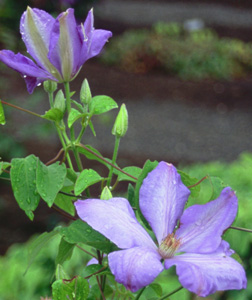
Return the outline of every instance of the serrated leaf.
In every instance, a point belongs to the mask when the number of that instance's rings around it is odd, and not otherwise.
[[[210,182],[212,186],[212,194],[209,200],[209,201],[214,200],[219,197],[222,190],[226,187],[228,186],[225,184],[224,183],[219,177],[210,176],[210,178],[209,176]]]
[[[59,280],[55,281],[52,285],[52,295],[54,300],[58,299],[75,300],[86,300],[88,296],[89,292],[89,286],[88,281],[83,278],[79,276],[78,276],[70,280]]]
[[[58,122],[58,121],[62,120],[64,114],[63,113],[60,109],[56,108],[52,108],[43,115],[41,116],[45,119],[52,121]]]
[[[55,262],[56,265],[60,264],[60,265],[64,263],[65,261],[70,259],[72,255],[75,244],[68,243],[68,242],[63,239],[65,238],[61,238],[61,240],[59,246],[58,253]]]
[[[145,163],[141,173],[138,178],[135,189],[135,203],[140,217],[145,225],[148,229],[151,229],[148,223],[142,214],[139,205],[139,191],[143,181],[147,176],[149,172],[150,172],[156,168],[158,164],[158,161],[153,161],[147,160]]]
[[[137,178],[139,177],[142,171],[142,169],[138,167],[132,166],[128,166],[130,167],[126,167],[122,169],[124,172],[128,173],[133,176]],[[118,181],[128,181],[137,182],[137,179],[133,179],[133,178],[121,172],[119,172],[118,177]]]
[[[93,97],[89,104],[89,110],[91,114],[92,115],[96,115],[104,113],[109,111],[115,108],[119,108],[117,104],[111,97],[103,95],[101,95]]]
[[[79,243],[83,243],[96,248],[106,253],[110,253],[112,251],[117,249],[117,247],[109,240],[98,232],[93,229],[86,223],[80,220],[77,220],[70,224],[72,225],[62,228],[60,231],[60,233],[64,238],[67,242],[74,244]]]
[[[50,207],[51,207],[58,193],[61,189],[63,186],[66,176],[67,171],[66,168],[65,164],[59,164],[59,162],[57,162],[51,165],[47,166],[43,164],[43,163],[39,161],[38,163],[36,175],[36,185],[38,192],[42,198],[48,205]]]
[[[177,170],[181,177],[181,179],[184,185],[188,186],[186,187],[196,184],[199,180],[198,178],[192,177],[186,173],[182,171],[178,170]],[[190,196],[194,198],[197,198],[199,196],[200,190],[200,184],[198,184],[198,185],[191,188],[190,189],[191,193]]]
[[[0,101],[0,123],[1,125],[5,125],[6,123],[4,111],[1,100]]]
[[[36,189],[36,173],[38,158],[33,155],[31,155],[25,158],[18,158],[12,159],[11,164],[11,169],[10,173],[11,183],[15,198],[19,205],[21,209],[25,211],[26,214],[32,221],[34,217],[33,212],[37,207],[39,203],[40,197]]]
[[[29,253],[28,258],[28,263],[27,268],[25,272],[26,273],[31,265],[42,248],[46,246],[48,242],[58,234],[58,231],[56,230],[50,232],[49,233],[47,232],[42,233],[41,235],[34,239],[34,240],[29,247],[28,252]]]
[[[68,126],[69,128],[72,127],[72,126],[76,120],[77,121],[79,118],[83,117],[83,114],[81,113],[77,110],[73,108],[72,108],[69,114],[67,122],[68,122]]]
[[[74,189],[74,193],[75,195],[79,195],[88,187],[102,180],[103,179],[97,172],[92,169],[86,169],[82,171],[76,181]]]

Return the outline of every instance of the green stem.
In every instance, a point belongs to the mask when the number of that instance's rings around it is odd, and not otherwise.
[[[72,125],[70,128],[70,136],[71,140],[72,148],[75,158],[78,169],[81,172],[83,169],[82,163],[81,162],[80,157],[75,145],[76,144],[75,139],[74,127]],[[64,85],[65,89],[66,103],[68,115],[69,116],[71,109],[70,89],[70,87],[69,82],[65,82]]]
[[[50,107],[53,108],[54,107],[53,98],[53,92],[48,92],[49,98]]]
[[[117,136],[115,138],[115,143],[113,155],[112,160],[112,165],[114,165],[116,161],[117,156],[120,142],[120,138],[121,137]],[[109,188],[112,179],[113,171],[114,167],[112,166],[111,166],[108,177],[107,185]]]
[[[40,115],[38,114],[23,108],[22,108],[10,103],[8,103],[2,100],[0,100],[2,104],[4,104],[11,107],[19,110],[30,114],[34,116],[39,117],[43,119],[45,119]]]
[[[144,291],[146,287],[143,287],[137,295],[135,299],[136,300],[140,299],[140,297]]]
[[[171,296],[176,293],[182,289],[183,289],[183,286],[180,286],[180,287],[176,289],[172,292],[158,299],[159,300],[163,300]]]

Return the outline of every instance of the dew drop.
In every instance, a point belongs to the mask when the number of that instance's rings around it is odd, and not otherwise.
[[[26,78],[27,76],[28,75],[23,75],[23,78]]]
[[[41,86],[41,83],[38,83],[37,86]]]

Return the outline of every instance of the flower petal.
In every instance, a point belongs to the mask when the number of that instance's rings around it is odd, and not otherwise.
[[[140,208],[144,216],[152,228],[157,238],[159,244],[169,234],[173,231],[179,218],[182,214],[185,205],[190,193],[189,189],[182,183],[180,176],[173,165],[165,162],[160,162],[156,168],[148,174],[144,180],[139,192],[140,204]]]
[[[109,200],[89,199],[83,201],[79,200],[75,202],[77,213],[81,219],[89,224],[93,228],[109,239],[120,248],[129,248],[139,246],[144,246],[156,249],[156,246],[150,236],[138,222],[128,201],[123,198],[113,198]]]
[[[20,73],[25,79],[27,85],[28,93],[32,93],[35,87],[40,83],[47,79],[56,80],[53,76],[39,67],[30,59],[26,57],[19,53],[15,54],[12,51],[8,50],[4,50],[0,51],[0,60],[4,63],[9,67]]]
[[[205,253],[215,251],[218,247],[221,241],[221,236],[224,230],[230,226],[234,220],[237,213],[238,204],[238,200],[234,192],[229,188],[225,188],[217,199],[203,205],[194,205],[186,209],[180,220],[181,225],[180,226],[176,233],[176,237],[181,239],[182,244],[178,251]]]
[[[22,15],[20,23],[20,31],[24,42],[30,55],[34,58],[38,65],[52,74],[58,79],[60,78],[59,74],[57,70],[50,62],[47,56],[49,49],[49,44],[51,32],[55,19],[50,15],[44,11],[36,8],[32,9],[29,6],[26,11]]]
[[[215,252],[211,254],[201,254],[191,253],[179,255],[165,261],[165,268],[167,269],[176,264],[176,272],[183,287],[196,294],[199,296],[204,297],[217,291],[246,288],[247,281],[245,272],[242,266],[237,261],[230,257],[230,251],[225,251],[225,244],[221,244],[220,248]]]
[[[81,49],[82,45],[74,15],[74,9],[68,9],[67,11],[59,15],[56,20],[52,29],[49,52],[48,57],[51,63],[60,71],[64,81],[68,81],[72,79],[77,72],[78,72],[81,65],[80,63]]]
[[[84,24],[77,27],[83,44],[82,46],[81,55],[81,64],[82,64],[87,60],[99,54],[107,41],[111,36],[112,38],[112,32],[111,32],[107,30],[103,30],[101,29],[95,30],[93,26],[94,20],[93,12],[92,8],[89,12]]]
[[[108,255],[109,266],[111,270],[111,272],[115,275],[115,279],[118,283],[122,283],[125,287],[133,292],[135,292],[141,288],[149,284],[163,271],[164,267],[160,261],[160,257],[157,251],[148,248],[137,247],[129,249],[120,251],[113,252]]]

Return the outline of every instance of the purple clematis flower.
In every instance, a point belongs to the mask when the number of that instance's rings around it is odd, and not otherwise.
[[[77,75],[85,61],[94,56],[98,55],[107,41],[112,35],[111,31],[103,30],[95,30],[93,26],[94,21],[93,10],[90,10],[84,24],[77,26],[73,9],[69,9],[62,13],[55,19],[45,11],[36,8],[32,9],[28,7],[21,17],[20,26],[20,31],[28,53],[32,56],[36,63],[27,57],[19,53],[15,54],[9,50],[4,50],[0,51],[0,61],[4,62],[6,65],[22,74],[26,82],[28,92],[32,93],[35,87],[47,79],[59,82],[66,82],[70,81]]]
[[[231,225],[237,214],[238,201],[234,192],[229,188],[225,188],[217,199],[203,205],[194,205],[183,211],[190,192],[182,182],[180,176],[173,165],[161,161],[156,168],[145,178],[140,190],[140,210],[150,225],[157,239],[157,246],[145,229],[139,224],[131,207],[127,200],[122,198],[113,198],[107,201],[95,199],[89,199],[84,201],[78,200],[75,204],[78,215],[93,228],[105,236],[123,250],[113,252],[108,255],[109,266],[117,281],[133,292],[151,283],[163,270],[175,265],[177,274],[183,287],[200,296],[204,297],[219,290],[239,289],[246,288],[246,276],[243,267],[235,260],[231,256],[233,252],[226,241],[221,239],[224,230]],[[175,228],[179,220],[179,229]]]

